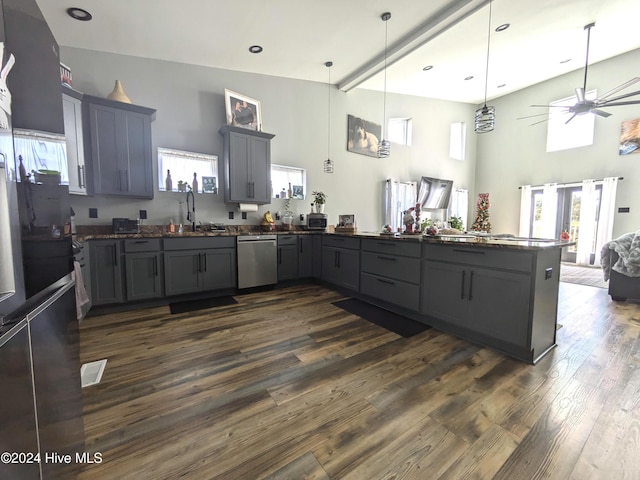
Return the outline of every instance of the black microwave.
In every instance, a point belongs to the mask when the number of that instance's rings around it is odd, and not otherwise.
[[[126,218],[112,218],[113,233],[118,234],[136,234],[140,232],[139,224],[139,220],[135,220]]]
[[[307,216],[307,229],[312,230],[325,230],[327,227],[327,215],[322,213],[309,213]]]

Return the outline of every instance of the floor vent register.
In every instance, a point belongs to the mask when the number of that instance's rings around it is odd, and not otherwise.
[[[81,380],[82,388],[86,387],[100,383],[101,379],[107,363],[107,359],[103,359],[97,361],[86,363],[81,366]]]

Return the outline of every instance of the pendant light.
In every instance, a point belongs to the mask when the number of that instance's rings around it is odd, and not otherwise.
[[[475,111],[475,118],[474,127],[475,133],[485,133],[493,131],[495,126],[495,107],[486,105],[487,97],[488,76],[489,68],[490,40],[491,34],[492,2],[492,0],[489,1],[489,19],[488,32],[487,53],[486,62],[485,85],[484,106]]]
[[[328,69],[329,74],[328,89],[328,130],[327,153],[327,160],[324,161],[324,173],[333,173],[334,169],[334,164],[330,157],[330,149],[331,127],[331,68],[333,64],[330,60],[324,64]]]
[[[387,79],[387,56],[388,26],[387,22],[391,17],[391,13],[386,12],[381,15],[381,19],[385,22],[385,42],[384,65],[384,85],[383,110],[382,139],[378,142],[377,158],[386,158],[390,156],[390,142],[385,139],[386,125],[386,101]]]

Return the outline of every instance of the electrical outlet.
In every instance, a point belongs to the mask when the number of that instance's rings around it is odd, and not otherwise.
[[[234,218],[234,213],[233,211],[229,211],[228,215],[228,219],[233,220]]]
[[[618,209],[618,213],[630,213],[630,208],[628,207],[619,207]]]
[[[247,219],[247,212],[242,212],[242,219],[245,220]]]
[[[304,214],[300,214],[299,217],[299,219],[302,223],[304,220]]]
[[[552,278],[552,274],[553,270],[552,268],[546,268],[545,271],[545,281],[546,279],[550,279]]]
[[[98,209],[96,208],[89,208],[89,218],[98,218]]]
[[[139,219],[143,220],[146,219],[147,219],[147,210],[139,210]]]

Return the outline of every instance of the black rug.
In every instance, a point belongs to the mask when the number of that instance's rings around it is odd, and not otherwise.
[[[404,337],[411,337],[428,329],[431,327],[408,318],[369,304],[356,299],[351,298],[344,300],[333,302],[332,304],[366,320]]]
[[[214,297],[197,300],[193,300],[171,303],[169,304],[171,313],[176,314],[222,306],[232,305],[238,303],[232,296],[222,296],[220,297]]]

